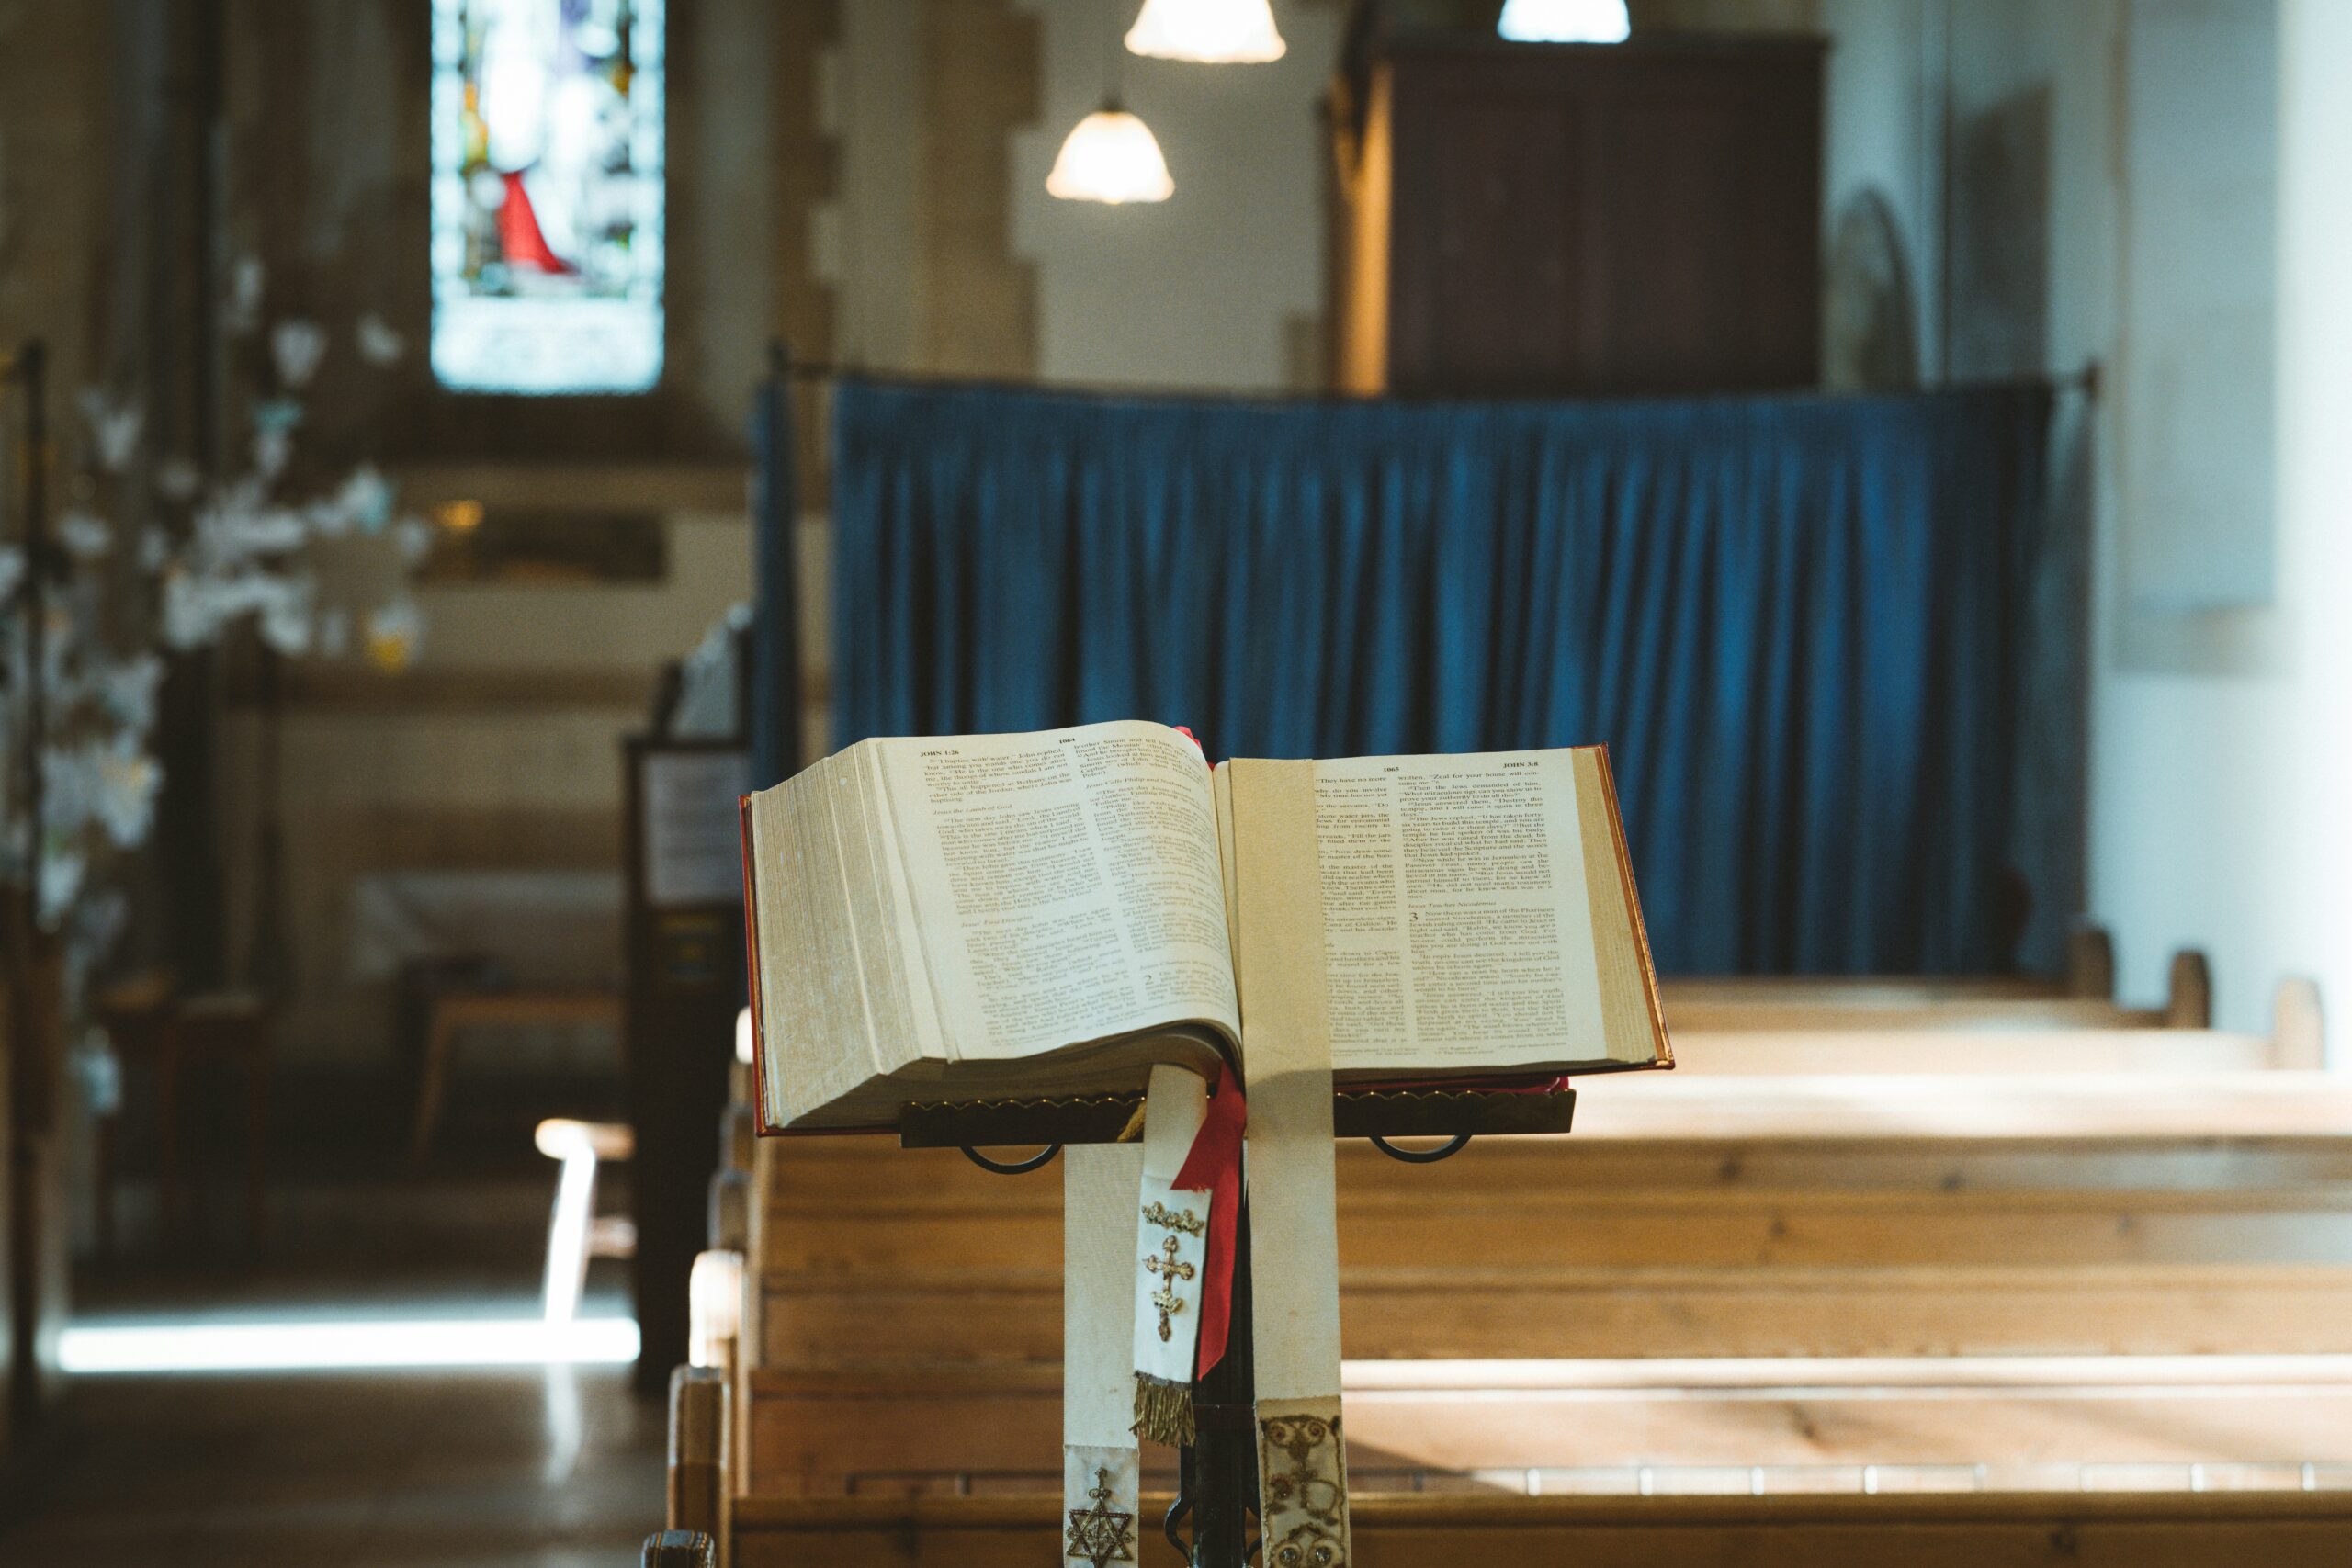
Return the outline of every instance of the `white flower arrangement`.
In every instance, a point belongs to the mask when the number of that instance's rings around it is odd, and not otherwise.
[[[151,745],[168,657],[216,645],[244,626],[279,657],[345,656],[361,627],[360,646],[379,667],[395,673],[413,661],[425,628],[411,583],[432,532],[421,519],[398,515],[393,485],[366,461],[319,494],[296,499],[281,494],[305,412],[297,394],[314,380],[334,347],[325,328],[305,320],[262,321],[260,269],[250,262],[234,269],[225,319],[233,334],[258,335],[257,360],[274,389],[250,411],[250,470],[211,480],[184,457],[146,452],[141,409],[94,389],[80,394],[82,464],[71,503],[51,520],[52,555],[43,589],[40,844],[31,842],[23,758],[32,681],[26,679],[29,562],[20,543],[0,544],[0,881],[35,887],[42,923],[66,931],[69,976],[86,976],[120,935],[128,903],[106,880],[110,861],[147,843],[164,775]],[[350,584],[322,558],[351,537],[382,536],[390,582],[354,603]],[[401,339],[371,312],[359,318],[352,338],[358,362],[379,369],[400,358]],[[177,527],[137,521],[156,511],[181,520]]]

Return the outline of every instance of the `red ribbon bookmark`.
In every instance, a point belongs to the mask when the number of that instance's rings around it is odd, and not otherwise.
[[[1203,1289],[1195,1376],[1204,1374],[1223,1358],[1229,1339],[1242,1147],[1248,1111],[1240,1084],[1229,1064],[1221,1064],[1219,1079],[1185,1161],[1170,1183],[1174,1189],[1210,1192],[1210,1210],[1203,1266]]]

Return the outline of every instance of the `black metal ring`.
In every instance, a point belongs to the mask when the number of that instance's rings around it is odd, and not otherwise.
[[[1192,1511],[1193,1506],[1188,1487],[1181,1488],[1170,1506],[1162,1521],[1163,1537],[1183,1560],[1189,1562],[1193,1556],[1191,1544],[1182,1534],[1183,1523]]]
[[[1047,1145],[1035,1155],[1024,1160],[1008,1163],[996,1161],[983,1155],[970,1145],[962,1145],[962,1152],[972,1163],[991,1173],[1007,1176],[1024,1174],[1040,1168],[1053,1160],[1062,1150],[1063,1145],[1056,1143]]]
[[[1425,1165],[1438,1163],[1453,1156],[1470,1144],[1472,1134],[1454,1134],[1446,1143],[1432,1149],[1416,1151],[1398,1148],[1379,1134],[1371,1135],[1370,1140],[1375,1147],[1390,1158],[1408,1164]]]

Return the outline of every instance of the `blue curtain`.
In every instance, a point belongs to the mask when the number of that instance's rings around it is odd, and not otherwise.
[[[2016,901],[2007,854],[2029,582],[2039,534],[2049,392],[2030,387],[1872,400],[1792,397],[1615,403],[1238,402],[847,382],[834,402],[832,665],[835,738],[1023,729],[1131,716],[1191,725],[1214,755],[1316,756],[1608,744],[1657,959],[1668,972],[1972,972],[1998,966]]]

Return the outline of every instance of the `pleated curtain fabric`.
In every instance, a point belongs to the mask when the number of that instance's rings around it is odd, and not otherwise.
[[[834,738],[1026,729],[1130,716],[1191,725],[1213,755],[1290,757],[1609,744],[1655,954],[1666,972],[1967,972],[1996,966],[2018,922],[2019,888],[2066,886],[2073,845],[2047,844],[2020,862],[2011,813],[2025,668],[2038,637],[2029,592],[2041,545],[2050,391],[2030,386],[1887,398],[1778,397],[1612,403],[1205,400],[846,382],[833,403],[831,677]]]

